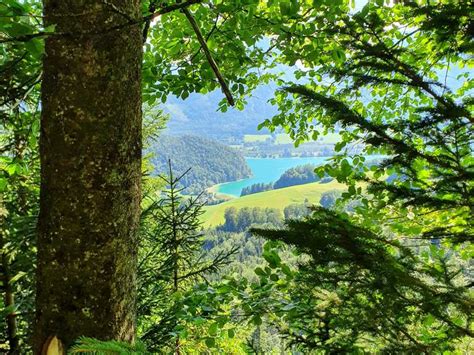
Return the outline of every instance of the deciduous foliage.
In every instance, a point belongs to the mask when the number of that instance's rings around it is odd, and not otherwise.
[[[401,207],[416,206],[424,217],[425,222],[420,234],[427,238],[447,238],[455,242],[472,241],[473,175],[472,146],[473,129],[471,89],[472,83],[469,72],[463,69],[468,63],[469,54],[472,49],[472,38],[469,34],[473,24],[468,14],[472,7],[464,2],[441,2],[431,5],[420,5],[415,2],[387,7],[369,3],[359,14],[341,16],[338,23],[322,25],[317,17],[313,20],[321,27],[316,35],[318,60],[313,59],[308,51],[302,51],[300,58],[308,68],[303,74],[309,79],[307,85],[289,85],[287,90],[281,92],[278,101],[281,105],[282,113],[263,124],[271,127],[282,126],[291,132],[296,141],[340,128],[341,141],[336,147],[341,153],[329,164],[319,169],[321,175],[326,173],[352,185],[349,191],[352,195],[362,195],[362,189],[356,189],[352,182],[362,179],[372,180],[371,191],[378,196],[382,194]],[[379,152],[390,154],[384,163],[370,168],[374,173],[371,178],[365,173],[370,169],[364,166],[365,159],[360,155],[348,160],[349,150],[344,148],[354,142],[364,142],[366,153]],[[386,183],[378,179],[386,173],[397,173],[397,182]],[[443,35],[436,24],[443,15],[448,19],[459,16],[455,23],[448,21],[442,27]],[[450,224],[442,226],[443,220],[451,220]],[[302,99],[292,100],[288,94]]]
[[[38,211],[39,181],[38,143],[39,129],[39,97],[38,93],[41,70],[39,63],[43,47],[40,39],[26,43],[13,42],[3,46],[0,62],[0,236],[1,259],[0,264],[2,321],[0,328],[3,335],[1,349],[16,354],[29,349],[28,338],[31,334],[33,321],[34,305],[35,231],[36,219]],[[33,16],[39,15],[40,11],[36,3],[28,4],[20,4],[13,1],[5,1],[0,7],[0,25],[2,32],[11,35],[17,35],[34,31],[39,27]],[[32,17],[21,17],[28,12]]]
[[[140,309],[142,332],[168,318],[163,329],[173,329],[171,347],[192,331],[203,333],[205,344],[196,344],[194,349],[215,348],[235,340],[232,319],[250,319],[262,335],[270,321],[297,346],[326,351],[434,352],[454,349],[463,336],[471,337],[472,282],[465,260],[473,256],[472,76],[468,70],[472,54],[473,5],[466,1],[395,1],[388,6],[384,1],[370,1],[360,12],[351,11],[348,1],[250,1],[191,0],[168,4],[161,1],[130,2],[91,0],[84,2],[44,0],[44,8],[36,1],[4,0],[0,6],[0,77],[1,135],[0,190],[2,302],[6,334],[5,348],[15,354],[26,342],[31,317],[35,245],[32,230],[37,208],[39,108],[42,114],[41,131],[42,180],[39,246],[37,353],[49,332],[56,333],[67,346],[80,334],[107,339],[132,339],[134,335],[134,263],[137,243],[134,235],[138,221],[140,169],[140,95],[151,106],[173,94],[185,99],[193,92],[204,94],[220,87],[223,93],[222,111],[231,103],[241,110],[246,98],[260,84],[275,78],[283,88],[272,101],[281,113],[261,124],[271,130],[282,128],[298,143],[337,131],[342,140],[335,146],[340,155],[318,170],[320,178],[327,174],[350,186],[342,198],[360,201],[348,214],[318,210],[308,219],[292,222],[283,231],[260,231],[262,235],[294,245],[301,253],[301,268],[288,265],[268,243],[262,254],[269,266],[256,267],[257,282],[236,279],[211,288],[203,284],[167,295],[165,308],[147,295],[158,295],[167,283],[152,272],[156,265],[167,265],[162,274],[174,281],[173,266],[187,259],[176,259],[176,243],[160,244],[167,253],[147,265],[149,284],[141,291],[142,305],[149,301],[158,307]],[[241,215],[231,209],[226,216],[226,227],[243,231],[256,221],[280,221],[273,211],[245,210]],[[366,165],[364,155],[376,152],[388,157],[381,165]],[[293,74],[279,77],[280,64],[293,67]],[[178,277],[201,269],[180,265]],[[149,223],[150,236],[162,236],[160,227]],[[155,239],[148,239],[143,253],[152,251]],[[43,100],[39,106],[39,79],[43,79]],[[109,343],[115,348],[142,349],[118,343]],[[81,346],[103,346],[85,338]],[[239,298],[239,316],[230,313]],[[158,347],[151,331],[148,345]],[[165,226],[169,214],[163,213],[160,219]],[[350,157],[355,145],[361,154]],[[164,233],[176,242],[178,234]],[[358,181],[369,182],[366,192]],[[196,216],[192,208],[182,216]],[[46,57],[41,61],[46,38]],[[252,331],[245,328],[243,339]],[[190,327],[181,327],[183,318]]]

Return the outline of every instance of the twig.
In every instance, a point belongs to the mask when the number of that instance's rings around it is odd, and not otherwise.
[[[21,98],[18,99],[11,109],[12,110],[13,110],[18,106],[20,105],[22,101],[24,101],[31,92],[35,86],[36,85],[41,81],[42,76],[42,72],[41,70],[35,78],[34,81],[29,87]]]
[[[146,19],[145,23],[142,36],[143,38],[143,43],[145,44],[147,39],[148,33],[150,26],[151,22],[151,18],[147,20]],[[149,13],[154,13],[156,10],[156,0],[151,0],[149,4],[149,9],[148,7]]]

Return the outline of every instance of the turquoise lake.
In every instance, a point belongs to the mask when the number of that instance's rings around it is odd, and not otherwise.
[[[320,165],[329,158],[327,157],[309,157],[307,158],[246,158],[247,163],[252,171],[252,177],[246,179],[220,184],[215,186],[216,191],[220,193],[239,197],[242,189],[256,183],[267,183],[274,182],[288,169],[299,165],[310,164]]]

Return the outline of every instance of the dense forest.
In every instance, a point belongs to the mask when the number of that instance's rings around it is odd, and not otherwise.
[[[275,208],[247,207],[239,209],[232,207],[225,210],[225,221],[221,226],[217,227],[217,231],[232,232],[243,232],[247,231],[252,227],[263,227],[267,226],[272,227],[280,227],[284,224],[284,220],[301,219],[309,215],[312,207],[308,204],[290,204],[283,209],[283,211]],[[333,196],[333,192],[323,194],[320,204],[322,205]],[[333,208],[335,204],[334,200],[328,208]]]
[[[4,0],[0,5],[0,353],[12,354],[293,354],[473,354],[474,129],[473,98],[474,6],[470,0],[242,1],[200,0],[166,1],[74,0]],[[223,217],[208,212],[231,204],[216,200],[222,206],[208,206],[200,191],[212,184],[247,177],[250,172],[242,156],[230,147],[199,137],[163,135],[166,125],[181,132],[220,137],[232,144],[234,132],[250,134],[258,129],[267,134],[286,133],[294,146],[309,149],[325,135],[336,139],[323,150],[334,155],[317,167],[292,169],[278,185],[324,178],[318,183],[266,191],[235,199]],[[285,146],[264,153],[291,156],[294,152]],[[266,204],[269,195],[275,193],[285,208]],[[311,201],[300,192],[307,187],[314,188]],[[373,154],[380,157],[376,164],[368,160]]]
[[[263,225],[268,224],[272,226],[280,225],[282,221],[282,215],[279,209],[253,207],[255,208],[246,207],[239,209],[233,207],[225,210],[225,223],[217,229],[228,232],[240,232],[247,231],[253,224]]]
[[[283,173],[279,179],[273,184],[275,189],[291,186],[309,183],[318,181],[320,177],[315,174],[315,166],[310,164],[306,164],[289,169]]]
[[[305,201],[305,203],[298,204],[296,203],[288,205],[281,210],[275,208],[249,207],[245,207],[238,209],[234,207],[226,208],[224,216],[224,223],[215,229],[219,231],[230,232],[243,232],[247,231],[253,227],[262,227],[266,226],[275,227],[281,227],[286,221],[296,219],[302,219],[310,215],[314,205],[320,205],[325,208],[330,209],[341,209],[352,212],[357,205],[357,201],[350,201],[337,206],[337,202],[341,199],[342,192],[337,190],[331,190],[322,194],[319,201]]]
[[[168,160],[172,161],[174,170],[178,174],[182,174],[191,167],[190,172],[183,177],[180,181],[185,188],[184,192],[188,194],[196,194],[213,185],[230,181],[242,179],[250,176],[251,172],[244,159],[238,152],[219,142],[205,138],[187,135],[185,136],[170,136],[163,135],[154,143],[150,153],[152,153],[150,161],[154,168],[154,174],[159,174],[167,171],[168,164]]]

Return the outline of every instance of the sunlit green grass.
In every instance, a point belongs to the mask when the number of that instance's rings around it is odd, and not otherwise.
[[[322,193],[336,189],[340,190],[345,189],[345,185],[333,181],[328,183],[313,183],[288,187],[287,188],[279,189],[248,195],[230,200],[220,204],[206,207],[205,212],[202,216],[202,220],[205,227],[211,227],[219,225],[224,222],[224,213],[227,208],[234,207],[238,209],[245,207],[267,207],[283,209],[290,204],[299,203],[304,203],[306,199],[313,204],[319,204]]]

